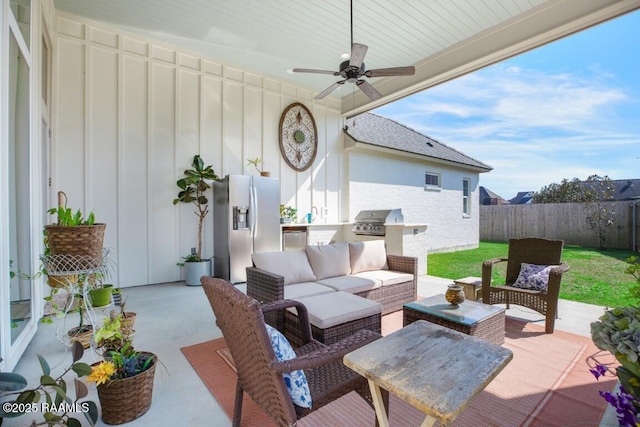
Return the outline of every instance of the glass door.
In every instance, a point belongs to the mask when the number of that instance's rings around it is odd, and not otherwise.
[[[14,366],[35,331],[34,307],[33,298],[34,282],[32,278],[35,261],[32,244],[33,190],[31,161],[32,103],[30,39],[31,29],[31,2],[27,0],[10,0],[8,10],[9,38],[3,48],[8,56],[7,67],[3,69],[2,78],[9,80],[6,85],[7,91],[2,97],[7,108],[5,113],[7,128],[1,139],[7,142],[3,151],[6,155],[6,159],[3,163],[2,179],[6,180],[5,192],[2,199],[7,203],[2,215],[3,227],[3,251],[8,254],[8,277],[2,277],[2,283],[8,283],[8,287],[4,287],[0,296],[2,318],[0,322],[1,353],[9,366]]]

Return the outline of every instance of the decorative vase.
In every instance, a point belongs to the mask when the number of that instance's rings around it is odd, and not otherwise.
[[[459,304],[463,303],[465,300],[464,291],[462,286],[455,284],[450,284],[445,294],[445,298],[450,304],[451,308],[458,308]]]
[[[156,364],[156,357],[152,353],[142,352],[139,354],[145,354],[155,359],[148,369],[134,376],[127,378],[112,380],[98,386],[97,389],[102,412],[102,421],[106,424],[115,425],[129,422],[138,418],[148,411],[152,401],[153,384]]]
[[[260,175],[264,177],[270,177],[271,175],[272,174],[268,171],[263,171],[259,173],[261,174]]]

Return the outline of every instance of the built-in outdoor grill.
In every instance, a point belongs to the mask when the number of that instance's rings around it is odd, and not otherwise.
[[[402,224],[404,220],[401,209],[390,209],[388,210],[363,210],[356,216],[352,230],[354,234],[359,235],[381,236],[385,236],[386,232],[386,228],[385,225],[392,224]]]

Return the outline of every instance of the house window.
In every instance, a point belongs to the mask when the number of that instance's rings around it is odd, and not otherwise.
[[[425,187],[429,189],[440,189],[441,185],[440,180],[440,174],[427,172],[425,174]]]
[[[471,216],[470,195],[470,180],[465,178],[464,180],[463,178],[463,215],[467,216]]]

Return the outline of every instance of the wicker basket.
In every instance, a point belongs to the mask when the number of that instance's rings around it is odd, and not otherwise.
[[[104,235],[106,224],[102,223],[92,225],[62,226],[56,224],[46,225],[45,230],[51,255],[69,255],[86,257],[86,259],[81,267],[85,269],[90,269],[99,267],[102,261],[103,245]],[[62,269],[66,268],[62,265]]]
[[[102,411],[102,419],[104,423],[112,425],[115,424],[122,424],[136,419],[145,414],[151,405],[154,377],[156,364],[155,355],[145,352],[141,352],[141,354],[146,354],[154,358],[154,361],[149,369],[135,376],[128,378],[110,381],[97,387],[98,395]]]
[[[76,342],[76,341],[81,343],[84,349],[88,349],[90,347],[91,341],[93,337],[93,327],[90,325],[86,325],[81,328],[79,327],[75,327],[68,331],[68,335],[71,343]]]
[[[136,312],[124,312],[123,317],[121,321],[121,328],[123,335],[127,336],[131,335],[135,332],[133,328],[136,318]]]
[[[78,275],[52,275],[47,277],[47,284],[52,288],[62,289],[63,288],[69,288],[78,282]]]

